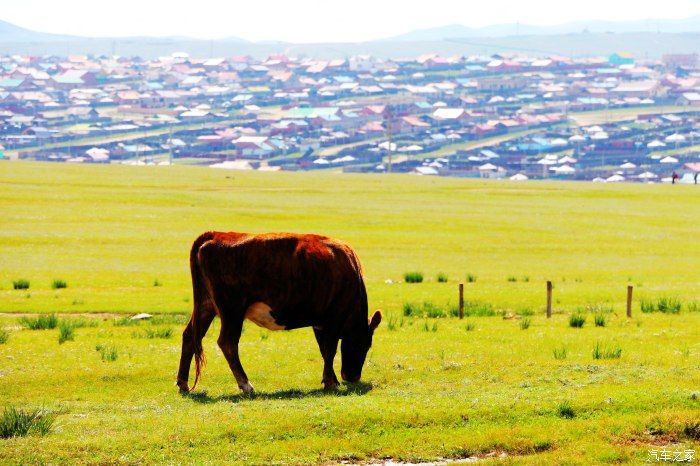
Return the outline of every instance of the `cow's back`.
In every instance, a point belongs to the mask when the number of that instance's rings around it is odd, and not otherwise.
[[[265,303],[271,308],[277,322],[287,328],[310,326],[321,327],[342,321],[359,306],[364,308],[366,317],[366,297],[360,263],[351,247],[344,243],[324,236],[284,233],[277,233],[256,235],[243,233],[208,232],[198,238],[193,247],[201,273],[208,282],[210,289],[221,291],[240,300],[241,309],[255,302]]]

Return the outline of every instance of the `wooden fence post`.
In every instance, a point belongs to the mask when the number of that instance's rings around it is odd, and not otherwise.
[[[632,303],[633,291],[633,287],[632,285],[628,285],[627,290],[627,306],[626,310],[627,314],[627,317],[630,318],[632,317]]]
[[[464,314],[464,284],[460,282],[459,287],[459,318],[463,320]]]
[[[551,318],[552,306],[551,308],[552,302],[552,283],[551,281],[547,281],[547,301],[546,314],[547,318]]]

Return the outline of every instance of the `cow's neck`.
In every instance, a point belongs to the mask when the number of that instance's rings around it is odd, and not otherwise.
[[[368,331],[368,322],[366,316],[362,316],[357,311],[350,316],[346,322],[346,326],[343,330],[343,336],[348,337],[359,336]]]

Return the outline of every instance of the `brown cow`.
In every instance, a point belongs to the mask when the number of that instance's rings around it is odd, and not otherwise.
[[[193,284],[194,306],[192,316],[183,333],[182,350],[177,382],[181,392],[189,392],[188,381],[191,362],[195,357],[196,374],[193,389],[199,380],[204,360],[202,341],[215,315],[222,319],[218,344],[226,358],[240,389],[251,394],[253,390],[239,359],[238,345],[244,318],[271,330],[286,330],[312,326],[324,361],[323,378],[324,389],[335,389],[339,384],[333,368],[333,361],[341,339],[341,375],[344,381],[359,381],[367,353],[372,343],[373,332],[382,320],[378,310],[369,322],[367,298],[360,262],[352,248],[345,243],[322,236],[282,233],[257,235],[242,233],[207,232],[196,239],[191,250],[190,263]]]

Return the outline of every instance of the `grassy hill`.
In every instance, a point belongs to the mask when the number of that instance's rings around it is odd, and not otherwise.
[[[541,308],[543,283],[551,279],[557,286],[557,307],[568,309],[589,302],[606,301],[622,303],[627,282],[638,285],[638,293],[653,296],[666,292],[686,299],[695,297],[700,270],[694,266],[700,254],[696,240],[697,194],[694,186],[602,185],[575,183],[518,183],[394,176],[370,176],[329,173],[254,173],[185,167],[80,166],[22,163],[0,165],[0,203],[4,218],[2,234],[4,258],[0,267],[0,312],[52,311],[181,312],[190,311],[189,247],[196,236],[206,230],[318,232],[346,240],[356,247],[366,270],[371,305],[397,311],[405,300],[431,299],[455,302],[456,283],[473,273],[479,280],[468,287],[468,299],[483,300],[505,309]],[[385,284],[385,280],[402,281],[404,272],[422,270],[428,282],[418,288],[402,284]],[[32,283],[27,293],[12,289],[12,281],[24,278]],[[49,286],[54,278],[67,280],[68,289],[55,291]],[[434,281],[440,271],[450,276],[448,285]]]
[[[696,186],[627,185],[539,182],[522,183],[334,173],[247,173],[188,167],[77,166],[17,162],[0,164],[0,191],[2,259],[0,263],[0,312],[60,312],[59,325],[73,330],[28,330],[29,323],[12,314],[0,314],[0,406],[43,410],[55,423],[45,435],[0,439],[0,464],[76,463],[315,464],[478,458],[493,464],[640,464],[652,448],[693,449],[700,447],[697,361],[700,348],[698,209]],[[197,393],[181,398],[174,385],[182,329],[191,305],[187,254],[193,238],[206,229],[317,232],[341,238],[355,246],[366,270],[371,309],[382,307],[386,316],[376,335],[360,385],[345,385],[334,395],[320,391],[322,362],[310,329],[272,333],[245,323],[240,357],[259,395],[241,398],[216,343],[218,320],[203,342],[209,361]],[[134,323],[106,314],[91,319],[84,315],[100,311],[161,313],[149,322]],[[465,281],[468,312],[487,316],[445,317],[456,302],[458,281]],[[641,313],[641,302],[679,302],[680,312]],[[545,280],[554,281],[554,317],[545,319],[543,312]],[[635,284],[634,318],[624,317],[626,284]],[[400,284],[405,271],[423,271],[425,283]],[[586,318],[583,328],[571,328],[568,318],[577,312]],[[29,289],[14,290],[12,281],[28,279]],[[67,288],[51,289],[54,279],[65,280]],[[450,277],[447,283],[436,282],[439,271]],[[67,332],[72,336],[59,344],[59,334]]]

